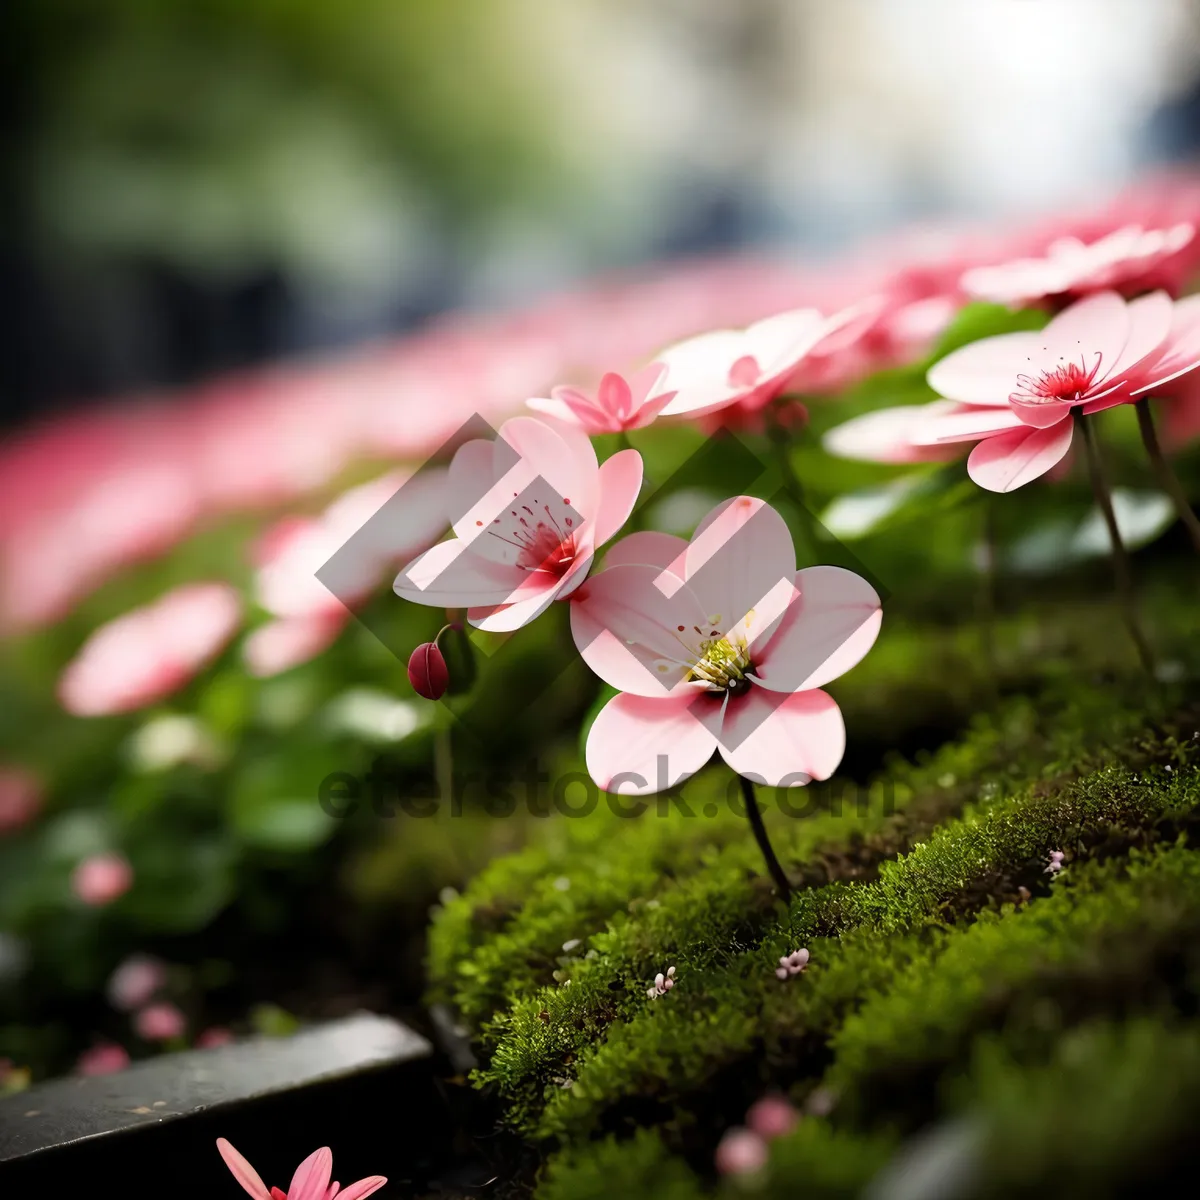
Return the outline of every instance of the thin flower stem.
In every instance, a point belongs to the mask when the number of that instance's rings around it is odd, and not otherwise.
[[[1109,488],[1091,422],[1088,418],[1080,416],[1076,419],[1083,438],[1093,490],[1109,533],[1112,561],[1119,603],[1124,621],[1137,649],[1142,664],[1149,674],[1154,675],[1154,657],[1138,620],[1131,568],[1127,552],[1119,532]]]
[[[1171,498],[1179,516],[1186,527],[1195,549],[1200,554],[1200,522],[1181,484],[1162,451],[1148,399],[1144,397],[1135,404],[1141,436],[1152,466],[1160,484]]]
[[[776,884],[785,902],[791,899],[791,887],[786,875],[771,845],[757,800],[753,782],[744,776],[739,776],[741,787],[749,821],[756,840],[766,862],[769,873]]]

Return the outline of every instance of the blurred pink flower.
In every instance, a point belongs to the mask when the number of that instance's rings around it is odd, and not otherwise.
[[[178,1007],[171,1003],[162,1002],[149,1005],[138,1012],[134,1020],[134,1027],[139,1037],[149,1041],[164,1041],[182,1037],[186,1028],[186,1019]]]
[[[665,975],[661,972],[656,975],[654,983],[647,991],[648,997],[652,999],[664,995],[675,987],[675,967],[671,965]]]
[[[225,1138],[218,1138],[216,1143],[219,1152],[236,1180],[248,1194],[258,1200],[363,1200],[387,1183],[386,1177],[372,1175],[342,1189],[336,1182],[331,1183],[332,1155],[328,1147],[323,1147],[306,1158],[297,1169],[286,1193],[276,1187],[268,1189],[250,1163]]]
[[[802,948],[789,955],[781,957],[775,973],[779,979],[783,980],[804,972],[807,968],[809,962],[810,954],[806,948]]]
[[[675,392],[674,398],[662,409],[662,415],[698,417],[735,405],[757,411],[786,391],[807,356],[820,344],[875,316],[879,302],[874,298],[825,318],[816,308],[796,309],[759,321],[743,330],[715,330],[672,345],[656,356],[668,371],[660,386]]]
[[[715,1167],[719,1174],[736,1176],[755,1174],[766,1166],[768,1159],[768,1145],[761,1135],[752,1130],[740,1127],[727,1129],[719,1141],[715,1154]]]
[[[1181,222],[1166,228],[1144,228],[1138,225],[1123,226],[1088,243],[1071,236],[1055,239],[1039,257],[1019,258],[993,266],[977,266],[963,273],[962,288],[972,297],[1021,307],[1054,297],[1078,297],[1110,288],[1129,296],[1166,286],[1166,280],[1174,281],[1169,260],[1180,255],[1194,239],[1196,231],[1191,222]]]
[[[76,1074],[87,1076],[98,1076],[118,1072],[126,1068],[130,1063],[130,1056],[124,1048],[114,1043],[104,1042],[95,1045],[81,1055],[75,1067]]]
[[[19,829],[29,823],[40,811],[43,801],[43,793],[40,779],[32,772],[22,767],[12,766],[0,766],[0,835]]]
[[[147,955],[135,954],[124,960],[111,975],[107,983],[106,994],[111,1005],[120,1011],[132,1011],[147,1005],[154,996],[166,984],[167,972],[164,962]]]
[[[257,628],[247,635],[242,647],[243,660],[249,673],[258,678],[270,677],[309,661],[328,648],[339,635],[349,619],[349,610],[343,612],[273,620]]]
[[[72,874],[71,883],[76,896],[87,905],[95,907],[105,906],[124,894],[132,887],[134,880],[132,867],[124,857],[115,853],[101,853],[89,857],[80,862]]]
[[[853,667],[873,645],[881,623],[881,600],[867,581],[842,568],[821,566],[797,571],[792,538],[782,517],[762,500],[744,496],[721,503],[704,518],[690,542],[660,533],[637,533],[619,542],[608,555],[606,569],[594,576],[571,606],[572,633],[579,652],[594,672],[620,693],[599,712],[589,732],[585,755],[589,773],[601,788],[639,795],[662,791],[697,772],[717,749],[733,771],[771,786],[794,786],[830,776],[841,760],[846,734],[838,706],[820,687]]]
[[[165,698],[186,684],[219,653],[235,632],[241,619],[241,602],[235,590],[225,583],[192,583],[175,588],[150,604],[121,616],[94,631],[59,679],[58,694],[63,707],[75,716],[95,716],[133,711]]]
[[[783,1095],[769,1095],[761,1098],[752,1105],[746,1116],[747,1126],[765,1140],[772,1140],[788,1133],[796,1126],[799,1120],[799,1113]]]
[[[1085,298],[1058,314],[1043,331],[1005,334],[968,344],[935,363],[928,373],[928,383],[946,399],[923,406],[881,410],[853,420],[827,433],[824,445],[834,453],[883,461],[912,461],[927,454],[951,454],[964,443],[977,442],[968,459],[968,473],[979,486],[999,493],[1013,490],[1047,473],[1064,459],[1072,443],[1074,411],[1089,414],[1169,388],[1200,364],[1200,302],[1190,299],[1174,303],[1161,291],[1127,302],[1110,290]]]
[[[594,398],[576,388],[563,386],[554,388],[549,399],[531,398],[527,403],[530,408],[580,427],[591,436],[639,429],[651,424],[675,396],[675,392],[665,389],[664,382],[667,369],[662,363],[652,363],[627,380],[622,375],[610,372],[601,378]]]
[[[568,597],[586,578],[596,550],[618,532],[634,507],[642,484],[642,460],[635,450],[622,450],[599,465],[590,440],[579,428],[529,417],[516,417],[502,424],[496,441],[472,440],[458,450],[449,469],[454,538],[437,544],[408,565],[396,578],[394,589],[401,598],[440,608],[468,608],[468,620],[476,627],[498,632],[514,631],[537,617],[554,601]]]
[[[195,1047],[204,1049],[215,1048],[233,1043],[235,1039],[231,1031],[223,1027],[212,1027],[201,1032],[196,1039]]]

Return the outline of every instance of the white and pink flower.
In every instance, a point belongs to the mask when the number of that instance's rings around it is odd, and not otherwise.
[[[449,469],[454,538],[435,545],[407,566],[395,579],[395,592],[404,599],[440,608],[467,608],[470,623],[483,629],[505,633],[536,619],[553,601],[569,597],[585,580],[597,550],[618,532],[632,512],[642,484],[642,460],[635,450],[623,450],[599,465],[591,442],[581,428],[519,416],[503,423],[495,440],[476,439],[457,451]]]
[[[531,398],[527,403],[529,408],[581,428],[590,435],[625,432],[646,427],[654,421],[676,394],[665,387],[666,365],[659,363],[652,363],[627,380],[622,375],[610,372],[602,376],[594,397],[574,387],[561,386],[552,389],[551,398]]]
[[[982,487],[995,492],[1008,492],[1049,472],[1065,457],[1071,447],[1075,413],[1089,415],[1166,388],[1177,390],[1177,382],[1200,364],[1200,300],[1192,298],[1174,303],[1161,291],[1128,302],[1108,290],[1080,300],[1056,316],[1043,331],[1007,333],[968,344],[937,362],[928,372],[928,382],[944,399],[922,406],[879,410],[842,425],[825,436],[825,447],[844,456],[899,463],[956,454],[968,443],[976,443],[968,459],[968,474]]]
[[[641,795],[667,789],[697,772],[717,749],[733,771],[770,786],[795,786],[831,776],[844,752],[845,732],[839,707],[821,687],[854,666],[872,646],[881,623],[881,601],[871,585],[850,571],[822,566],[797,571],[792,538],[781,516],[764,501],[743,495],[722,503],[705,518],[690,541],[659,533],[637,533],[619,542],[609,554],[606,569],[592,578],[571,605],[572,631],[578,650],[594,672],[621,692],[600,711],[589,733],[585,756],[590,775],[603,789]]]
[[[94,631],[58,680],[58,696],[64,708],[75,716],[93,716],[129,712],[149,705],[180,689],[217,656],[239,627],[242,607],[238,593],[228,584],[212,582],[181,585],[152,603],[117,618]]]
[[[386,1177],[370,1176],[343,1188],[336,1182],[331,1183],[332,1165],[332,1153],[328,1147],[322,1147],[307,1157],[298,1167],[286,1192],[277,1187],[268,1188],[248,1161],[225,1138],[217,1138],[217,1149],[239,1185],[255,1200],[353,1200],[364,1200],[386,1184]]]

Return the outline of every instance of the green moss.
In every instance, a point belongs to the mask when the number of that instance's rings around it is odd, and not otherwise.
[[[808,1119],[773,1147],[761,1195],[855,1196],[905,1137],[954,1110],[985,1104],[971,1067],[989,1037],[1024,1064],[1042,1062],[1078,1022],[1194,1012],[1200,991],[1181,984],[1138,986],[1192,971],[1185,948],[1200,930],[1200,866],[1188,843],[1200,804],[1198,712],[1187,691],[1096,668],[1072,674],[1046,649],[1050,634],[1028,642],[1036,661],[983,682],[978,671],[960,687],[959,734],[935,751],[877,762],[862,788],[843,778],[783,798],[763,794],[773,841],[797,889],[788,910],[778,902],[722,770],[706,771],[636,821],[599,809],[588,821],[547,821],[533,844],[485,869],[439,916],[432,934],[431,965],[436,993],[468,1020],[482,1061],[473,1081],[492,1095],[507,1122],[550,1155],[540,1196],[703,1194],[715,1187],[712,1150],[759,1093],[782,1088],[800,1105],[820,1085],[840,1096],[829,1120]],[[898,679],[942,633],[907,633],[889,668]],[[886,709],[888,688],[839,693],[851,730],[854,713]],[[779,957],[803,944],[812,954],[806,974],[781,983],[773,973]],[[657,1000],[645,994],[656,972],[676,967],[676,988]],[[1068,852],[1068,869],[1053,879],[1043,869],[1053,848]],[[779,799],[806,806],[795,820],[780,810]]]

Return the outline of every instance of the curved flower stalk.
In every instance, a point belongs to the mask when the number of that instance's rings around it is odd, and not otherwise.
[[[665,388],[666,366],[657,362],[649,365],[628,379],[617,373],[607,373],[601,379],[593,397],[574,387],[562,386],[553,388],[550,399],[536,398],[526,401],[529,408],[579,427],[592,436],[610,433],[624,433],[649,426],[677,394]]]
[[[585,580],[597,550],[619,531],[632,511],[642,484],[642,459],[635,450],[622,450],[599,465],[592,444],[581,428],[519,416],[502,424],[496,441],[474,440],[461,447],[450,465],[449,484],[454,509],[453,538],[434,546],[405,567],[396,578],[394,590],[401,598],[440,608],[467,608],[469,622],[480,629],[510,632],[537,618],[553,601],[569,597]]]
[[[342,1189],[336,1181],[331,1182],[332,1166],[332,1154],[328,1147],[323,1147],[314,1152],[299,1165],[286,1192],[277,1187],[268,1188],[248,1161],[225,1138],[217,1138],[217,1149],[236,1180],[254,1200],[355,1200],[364,1200],[386,1184],[386,1177],[372,1175]]]
[[[838,706],[820,687],[854,666],[874,643],[881,621],[881,599],[860,576],[834,566],[796,570],[792,538],[781,516],[762,500],[742,495],[722,503],[704,518],[690,542],[660,533],[634,534],[614,546],[605,570],[593,577],[571,608],[572,633],[581,655],[595,673],[622,692],[601,710],[589,733],[586,755],[589,772],[601,788],[645,795],[673,786],[700,769],[717,749],[735,772],[771,786],[793,786],[830,776],[842,758],[845,734]]]

